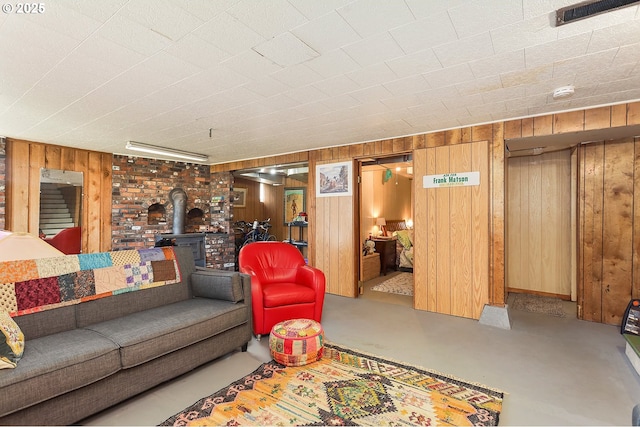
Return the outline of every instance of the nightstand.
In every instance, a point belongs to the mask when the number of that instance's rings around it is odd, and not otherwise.
[[[376,252],[368,255],[364,255],[362,258],[362,274],[361,281],[367,281],[377,277],[380,275],[380,254]]]
[[[396,270],[396,239],[373,239],[375,243],[375,248],[376,252],[380,253],[380,269],[382,274],[386,276],[387,269]]]

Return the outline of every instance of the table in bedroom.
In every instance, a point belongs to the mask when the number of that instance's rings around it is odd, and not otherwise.
[[[396,241],[393,239],[372,239],[375,243],[375,248],[376,252],[380,253],[380,270],[383,275],[386,275],[388,268],[392,270],[396,270]]]

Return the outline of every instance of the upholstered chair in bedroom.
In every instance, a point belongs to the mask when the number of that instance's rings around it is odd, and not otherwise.
[[[300,251],[290,243],[266,241],[252,243],[245,246],[239,251],[239,271],[251,275],[253,331],[259,341],[261,335],[270,333],[273,326],[281,321],[300,318],[312,319],[320,323],[321,319],[325,292],[325,275],[321,270],[307,265]]]

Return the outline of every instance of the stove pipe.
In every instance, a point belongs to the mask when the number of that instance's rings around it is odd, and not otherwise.
[[[173,205],[173,229],[172,227],[173,234],[185,234],[185,224],[187,193],[181,188],[174,188],[169,192],[169,197]]]

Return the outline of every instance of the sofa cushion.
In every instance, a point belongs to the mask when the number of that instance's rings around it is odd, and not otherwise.
[[[0,375],[0,390],[11,385],[11,393],[4,393],[0,402],[0,416],[35,404],[87,385],[106,377],[120,370],[118,347],[111,341],[91,331],[77,329],[47,336],[32,340],[27,340],[23,357],[15,369],[2,371]]]
[[[15,368],[17,363],[23,355],[24,347],[24,336],[19,327],[7,312],[0,310],[0,369],[9,368]]]
[[[224,301],[201,298],[193,298],[164,306],[130,314],[126,316],[87,326],[86,328],[112,340],[120,346],[121,362],[124,369],[138,365],[212,336],[247,322],[249,318],[248,313],[248,306]]]
[[[244,298],[242,283],[242,278],[240,274],[236,272],[207,269],[196,268],[196,270],[191,276],[192,291],[194,296],[208,298],[224,300],[236,303],[242,301]]]

